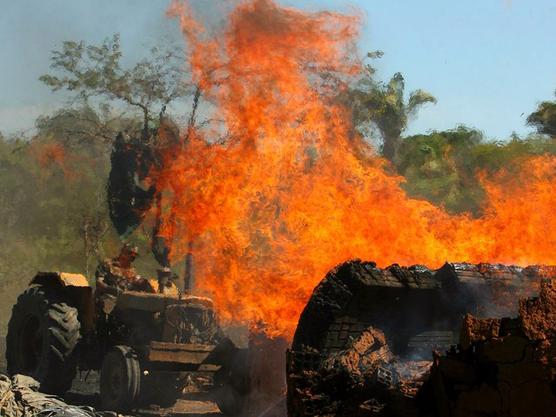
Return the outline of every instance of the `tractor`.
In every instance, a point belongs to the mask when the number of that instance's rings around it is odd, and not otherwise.
[[[102,304],[84,276],[79,274],[41,272],[36,275],[14,305],[6,339],[6,358],[9,373],[30,375],[40,383],[40,391],[61,396],[69,390],[78,369],[100,371],[100,399],[102,409],[125,412],[146,404],[172,405],[191,384],[202,385],[202,389],[214,400],[225,415],[234,416],[242,412],[248,391],[247,350],[238,348],[223,332],[219,325],[211,299],[172,292],[156,292],[120,291],[111,297],[104,297]]]

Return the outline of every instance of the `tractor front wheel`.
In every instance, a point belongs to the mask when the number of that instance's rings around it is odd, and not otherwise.
[[[117,411],[127,411],[133,408],[137,403],[140,391],[141,374],[140,365],[136,355],[130,347],[126,346],[115,346],[112,350],[107,353],[103,361],[101,372],[100,385],[100,389],[101,405],[104,410]]]

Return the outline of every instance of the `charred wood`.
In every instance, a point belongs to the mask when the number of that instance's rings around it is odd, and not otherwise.
[[[526,268],[513,266],[480,264],[446,264],[436,271],[422,266],[377,268],[375,263],[355,260],[341,265],[331,271],[317,287],[302,314],[287,358],[288,398],[288,413],[290,417],[313,416],[395,416],[475,417],[484,416],[556,416],[555,348],[556,310],[555,282],[556,270],[552,267],[531,266]]]

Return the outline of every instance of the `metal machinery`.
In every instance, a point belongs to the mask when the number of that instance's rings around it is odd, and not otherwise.
[[[13,308],[6,341],[6,355],[9,374],[29,374],[39,382],[41,391],[61,395],[70,388],[77,370],[100,370],[100,392],[102,407],[107,410],[125,411],[146,403],[171,404],[187,389],[193,386],[215,400],[223,414],[239,415],[243,408],[248,389],[247,372],[247,350],[236,347],[220,328],[210,299],[186,295],[125,291],[100,302],[84,276],[78,274],[56,273],[38,273],[25,292],[21,294]]]

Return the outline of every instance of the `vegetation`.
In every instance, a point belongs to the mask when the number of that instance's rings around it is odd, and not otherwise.
[[[87,101],[91,96],[100,99],[103,111],[107,115],[112,107],[119,102],[131,109],[138,111],[142,117],[142,138],[147,141],[149,134],[149,126],[163,115],[169,104],[183,98],[191,93],[191,87],[185,79],[183,54],[174,48],[151,47],[149,56],[129,68],[122,67],[122,53],[118,33],[107,39],[100,45],[87,45],[82,42],[66,41],[60,51],[53,51],[51,59],[51,67],[55,73],[42,75],[39,79],[54,91],[65,89],[77,98]]]
[[[85,104],[83,111],[65,109],[55,116],[58,120],[75,120],[74,124],[59,132],[69,140],[78,141],[99,139],[104,143],[114,143],[110,170],[106,190],[110,218],[119,235],[125,240],[140,225],[145,213],[155,204],[160,207],[161,195],[155,184],[146,185],[144,181],[151,166],[161,163],[159,148],[166,145],[159,141],[158,129],[165,130],[163,134],[167,140],[179,140],[179,132],[176,125],[165,114],[168,105],[194,94],[193,107],[190,118],[188,132],[195,122],[195,115],[200,96],[200,90],[188,84],[184,67],[183,51],[179,51],[174,48],[151,48],[150,55],[129,68],[122,67],[122,54],[118,34],[98,45],[87,45],[82,42],[67,41],[63,43],[63,48],[52,53],[51,66],[55,73],[41,76],[40,80],[54,91],[65,89],[76,99],[82,100]],[[164,240],[158,237],[158,218],[151,232],[153,253],[162,265],[169,266]],[[137,119],[125,117],[127,108],[140,115],[142,122],[139,134]],[[91,96],[99,102],[99,115],[95,115],[88,103]],[[124,113],[112,117],[114,107],[123,104]],[[48,126],[51,120],[41,120],[40,125]],[[117,141],[118,132],[124,132]]]
[[[552,101],[545,101],[540,104],[535,112],[528,116],[527,121],[528,124],[537,128],[538,133],[549,135],[556,138],[556,102]]]
[[[367,127],[375,127],[382,139],[382,155],[396,165],[399,161],[399,151],[402,141],[402,134],[407,127],[409,119],[415,116],[420,108],[427,103],[436,103],[436,97],[421,89],[411,92],[406,102],[405,95],[405,81],[402,73],[396,73],[387,84],[374,79],[375,70],[369,63],[364,76],[350,93],[348,100],[353,110],[354,123],[363,130]],[[369,59],[376,59],[382,57],[382,51],[375,51],[368,54]]]
[[[468,212],[479,216],[484,198],[484,191],[478,178],[479,173],[490,175],[503,168],[508,170],[517,169],[524,158],[548,153],[556,155],[556,141],[544,135],[533,135],[526,138],[514,137],[506,141],[486,141],[479,131],[461,126],[453,130],[413,136],[405,138],[401,144],[399,161],[396,166],[398,173],[405,177],[404,187],[410,196],[427,199],[437,205],[442,205],[451,213]]]

